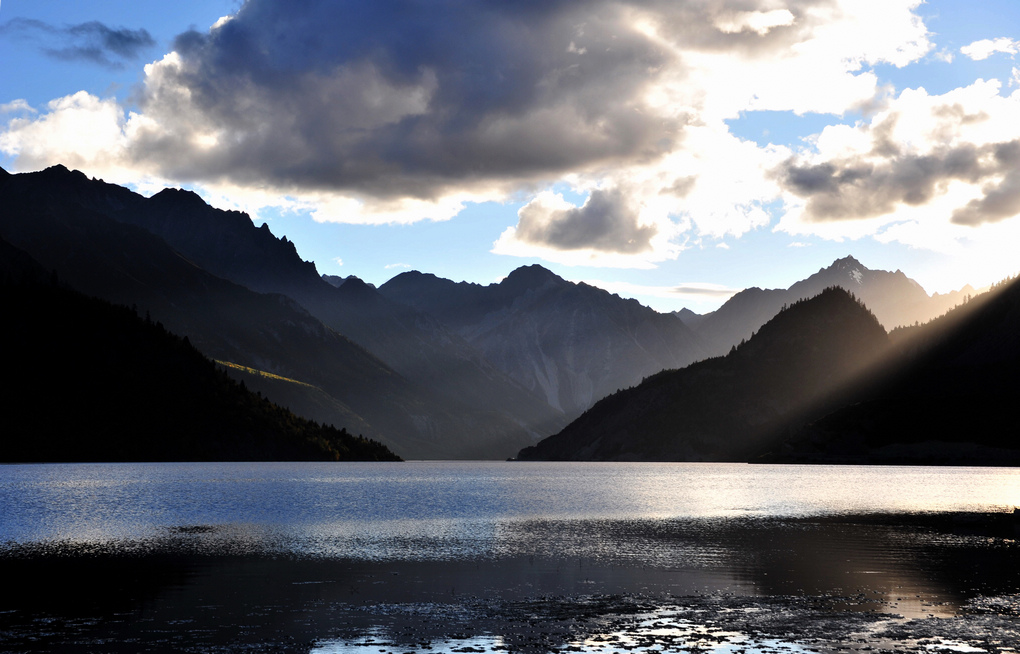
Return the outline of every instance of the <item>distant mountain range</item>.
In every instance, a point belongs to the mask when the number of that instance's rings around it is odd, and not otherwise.
[[[895,331],[891,339],[866,307],[837,286],[784,309],[749,339],[724,356],[701,361],[681,370],[665,371],[628,390],[607,397],[560,432],[521,452],[518,458],[528,460],[675,460],[887,464],[1020,465],[1020,441],[1014,399],[1020,390],[1020,283],[1008,282],[928,323]]]
[[[852,293],[870,309],[886,329],[928,321],[944,313],[977,292],[971,286],[946,294],[928,295],[919,284],[900,271],[891,272],[869,269],[851,256],[847,256],[786,289],[762,289],[754,287],[740,291],[714,312],[700,315],[685,309],[674,313],[700,337],[712,355],[724,354],[732,345],[746,339],[781,310],[783,306],[816,296],[828,287],[840,287]]]
[[[821,409],[834,408],[832,380],[807,361],[803,381],[812,391],[798,396],[797,373],[780,371],[799,348],[831,366],[841,361],[839,352],[826,354],[817,344],[855,338],[829,325],[815,335],[784,332],[801,323],[789,317],[809,313],[803,306],[836,306],[831,293],[816,304],[800,302],[836,285],[851,291],[886,327],[923,321],[970,297],[972,289],[932,298],[901,272],[871,271],[849,256],[785,290],[745,289],[712,314],[664,314],[596,288],[566,281],[540,266],[520,267],[496,285],[459,283],[418,272],[402,273],[377,289],[355,277],[320,276],[287,239],[274,236],[266,225],[256,228],[247,214],[213,209],[192,192],[168,189],[148,198],[57,165],[41,172],[13,175],[0,171],[0,237],[16,249],[0,250],[0,266],[24,257],[79,292],[132,308],[183,337],[247,385],[305,417],[378,439],[404,458],[506,458],[554,433],[581,434],[573,421],[587,411],[603,416],[603,429],[645,419],[612,417],[598,400],[618,402],[649,383],[668,388],[675,373],[691,411],[672,408],[674,419],[691,424],[729,406],[720,397],[751,398],[757,382],[770,390],[729,416],[726,429],[716,425],[684,441],[613,450],[587,446],[590,457],[736,458],[766,453],[767,430],[781,423],[787,432],[802,428],[800,439],[822,458],[837,451]],[[854,356],[870,357],[872,349],[898,348],[904,330],[895,331],[892,346],[873,317],[852,298],[842,317],[873,337]],[[728,445],[712,440],[745,424],[754,428]],[[705,358],[725,353],[747,340],[722,362]],[[784,456],[808,451],[789,443]],[[852,365],[829,369],[851,377]],[[670,403],[661,392],[652,408]],[[778,417],[799,415],[796,425]]]
[[[811,416],[818,410],[814,405],[839,388],[852,375],[878,359],[888,346],[888,337],[872,313],[843,289],[832,287],[813,298],[793,304],[764,325],[755,336],[725,356],[704,360],[679,370],[669,370],[650,377],[637,386],[606,397],[561,432],[518,454],[521,460],[638,460],[745,461],[769,446],[774,435],[802,415]]]
[[[402,273],[379,288],[381,295],[436,317],[446,327],[480,351],[499,371],[540,396],[570,419],[575,417],[605,395],[630,386],[664,368],[681,367],[705,356],[703,345],[680,320],[591,286],[567,282],[539,265],[517,268],[500,283],[486,286],[452,281],[417,272]]]
[[[320,278],[313,264],[300,260],[292,243],[273,236],[266,227],[256,228],[245,214],[212,209],[193,193],[169,189],[147,198],[57,166],[41,172],[4,177],[0,191],[0,202],[6,207],[0,221],[0,235],[85,293],[146,311],[176,333],[185,334],[208,356],[303,381],[322,390],[336,401],[329,403],[290,388],[289,407],[300,413],[350,427],[379,439],[407,458],[505,458],[549,431],[565,423],[559,412],[495,370],[476,352],[428,316],[387,300],[366,284],[347,283],[338,289]]]

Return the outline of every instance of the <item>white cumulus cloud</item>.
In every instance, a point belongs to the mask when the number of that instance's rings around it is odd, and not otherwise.
[[[984,60],[996,53],[1004,53],[1013,55],[1020,52],[1020,42],[1006,37],[1000,37],[993,39],[985,39],[976,41],[960,49],[961,53],[974,60]]]

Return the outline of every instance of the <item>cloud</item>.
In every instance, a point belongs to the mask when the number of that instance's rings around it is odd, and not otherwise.
[[[651,246],[651,240],[657,233],[656,226],[641,224],[639,212],[636,207],[629,204],[629,199],[618,189],[607,190],[595,189],[582,206],[577,207],[567,202],[558,194],[546,193],[540,195],[518,211],[519,220],[516,230],[516,237],[525,242],[565,250],[587,249],[624,254],[630,254],[648,251]]]
[[[749,31],[764,35],[774,28],[794,25],[796,18],[788,9],[776,9],[769,11],[754,11],[734,12],[721,15],[714,25],[723,32],[731,34]]]
[[[703,284],[687,284],[674,287],[668,289],[668,294],[684,297],[694,297],[729,298],[737,292],[736,290],[723,287],[719,285],[701,283]]]
[[[4,104],[0,104],[0,113],[20,113],[24,112],[31,113],[37,113],[37,111],[29,105],[27,101],[23,99],[17,99]]]
[[[660,286],[642,285],[619,281],[607,281],[596,279],[573,280],[583,282],[610,292],[630,296],[666,299],[683,299],[691,301],[710,300],[725,301],[737,293],[741,289],[734,289],[718,284],[695,282],[683,283],[671,286]]]
[[[38,20],[15,18],[0,26],[0,35],[11,35],[17,38],[39,41],[42,52],[54,58],[69,61],[85,61],[112,68],[119,68],[129,61],[135,60],[145,51],[156,45],[150,33],[144,29],[112,28],[98,21],[60,27]]]
[[[0,150],[18,157],[18,163],[33,162],[29,169],[39,167],[35,161],[61,162],[71,168],[88,169],[98,161],[106,162],[101,169],[115,177],[128,177],[137,182],[140,176],[130,164],[118,166],[130,138],[124,131],[123,112],[114,99],[101,100],[83,91],[73,95],[51,101],[39,115],[15,118],[8,123],[8,130],[0,134]]]
[[[870,237],[881,243],[897,243],[951,257],[955,264],[927,274],[923,282],[926,288],[942,291],[959,286],[961,270],[973,284],[986,284],[1016,273],[1015,243],[1020,239],[1020,133],[1020,91],[1001,96],[1001,83],[995,80],[978,80],[974,84],[939,95],[930,95],[923,89],[907,89],[868,121],[825,128],[815,140],[813,149],[801,152],[777,166],[773,173],[783,190],[784,212],[775,229],[797,236],[802,235],[838,240]]]
[[[818,152],[791,157],[775,171],[800,223],[819,223],[875,219],[902,220],[911,207],[933,214],[926,222],[934,223],[941,219],[961,226],[995,222],[1020,214],[1020,127],[1015,119],[1020,111],[1020,95],[1000,97],[998,81],[983,82],[939,96],[930,96],[922,89],[906,91],[868,124],[828,128],[817,138]]]
[[[816,221],[865,219],[892,213],[901,205],[919,206],[928,204],[938,194],[944,193],[951,181],[959,181],[974,184],[1009,173],[1017,163],[1016,151],[1020,140],[980,147],[965,143],[954,147],[939,147],[923,153],[897,153],[876,162],[869,156],[854,156],[813,165],[799,166],[793,163],[785,169],[783,182],[791,193],[807,200],[804,215],[806,219]],[[976,214],[966,221],[971,224],[1006,217],[1000,203],[987,196],[973,207],[989,205],[997,207],[982,218]]]
[[[995,53],[1004,53],[1014,55],[1020,52],[1020,42],[1006,37],[1001,37],[994,39],[985,39],[974,42],[966,46],[960,48],[961,53],[974,60],[983,60],[988,58]]]
[[[646,266],[677,256],[691,236],[736,236],[769,223],[766,207],[783,193],[782,178],[767,174],[793,153],[779,148],[762,148],[732,136],[724,121],[748,110],[836,113],[874,104],[884,93],[870,67],[881,62],[902,67],[931,51],[927,29],[913,12],[919,0],[792,0],[779,7],[771,0],[610,0],[531,2],[367,2],[247,0],[236,14],[207,30],[179,34],[172,52],[147,66],[134,110],[85,94],[55,100],[38,117],[14,120],[0,136],[0,149],[16,157],[15,168],[34,169],[60,161],[113,181],[163,180],[194,185],[207,195],[249,210],[270,206],[311,211],[316,220],[370,223],[449,219],[471,202],[524,200],[517,225],[501,236],[493,251],[597,265]],[[558,183],[590,196],[586,205],[570,206],[547,191]],[[76,131],[87,126],[105,139],[101,144]],[[108,58],[121,53],[103,40]]]
[[[387,270],[396,269],[410,269],[412,265],[405,263],[395,263],[391,264],[386,264],[383,268]]]

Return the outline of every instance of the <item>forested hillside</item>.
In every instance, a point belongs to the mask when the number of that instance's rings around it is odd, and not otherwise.
[[[90,298],[57,285],[55,279],[39,280],[42,270],[26,271],[27,256],[0,242],[5,265],[0,286],[5,318],[0,324],[0,347],[4,348],[7,425],[0,440],[0,461],[190,461],[213,460],[397,460],[396,456],[380,443],[349,434],[344,430],[306,420],[245,389],[192,347],[188,340],[169,333],[162,324],[137,315],[132,309]]]

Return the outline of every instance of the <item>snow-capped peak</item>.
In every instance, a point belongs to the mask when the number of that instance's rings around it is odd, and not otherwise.
[[[857,284],[861,285],[863,282],[863,273],[858,269],[856,268],[849,272],[850,278],[854,280]]]

